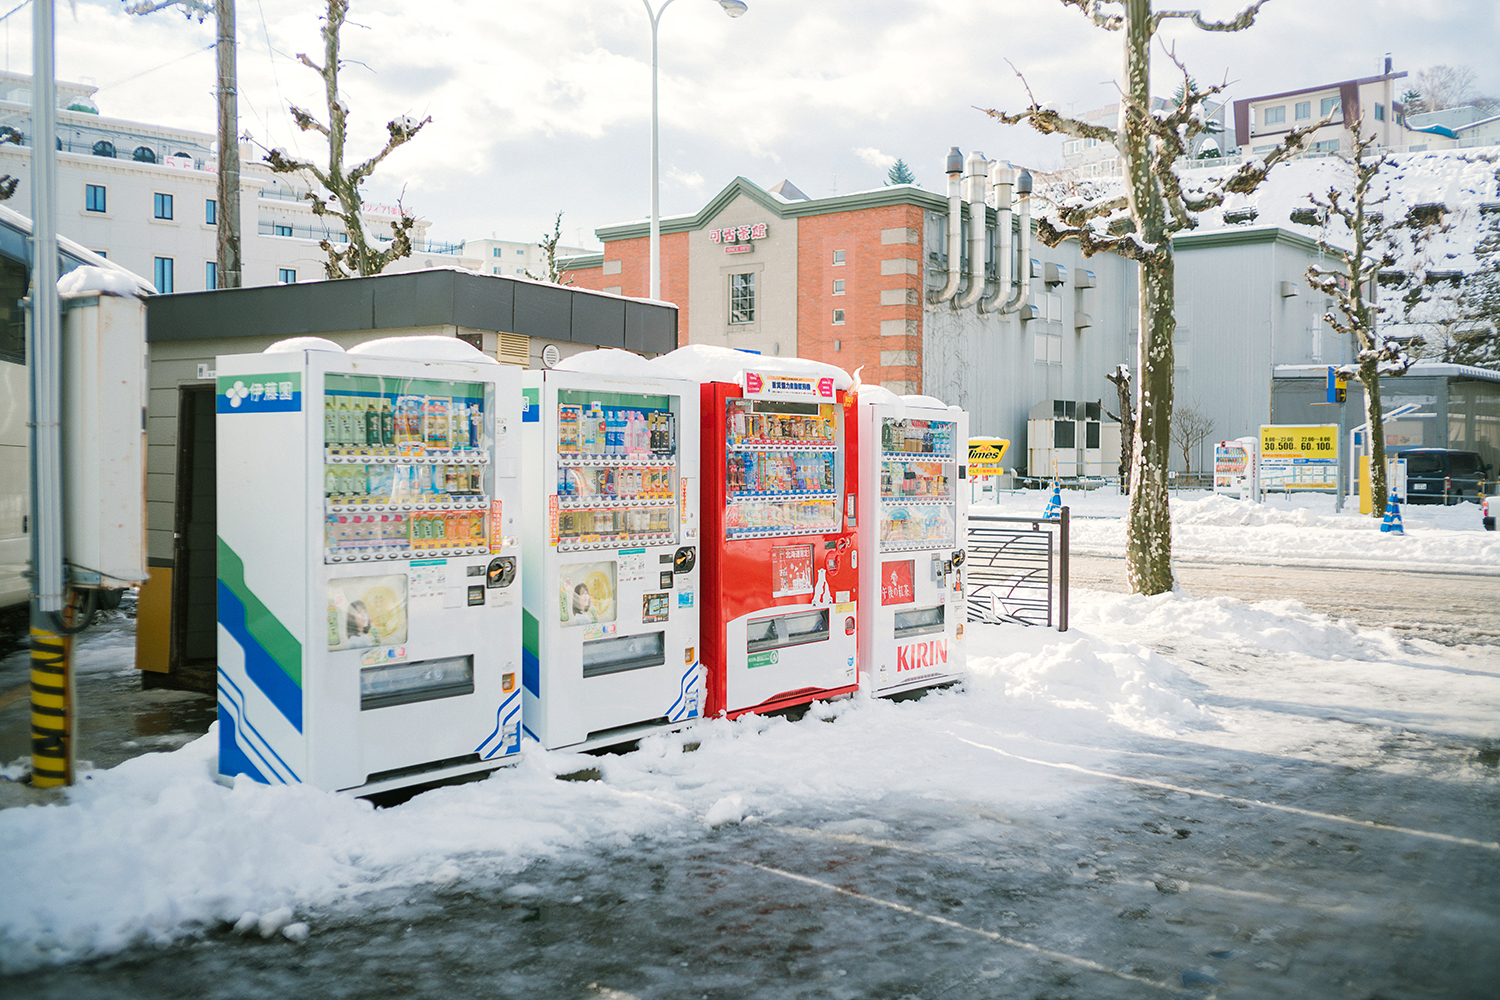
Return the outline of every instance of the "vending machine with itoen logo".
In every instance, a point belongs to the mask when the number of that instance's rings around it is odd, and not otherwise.
[[[739,356],[752,366],[738,373],[736,381],[706,381],[702,388],[705,590],[703,644],[709,679],[708,713],[732,717],[749,712],[765,712],[852,693],[857,688],[856,655],[859,602],[857,527],[858,434],[847,375],[829,365],[774,358],[775,368],[755,369],[753,357]]]
[[[858,403],[861,447],[860,516],[861,581],[865,607],[860,638],[860,686],[874,698],[951,682],[964,673],[964,561],[969,497],[966,480],[968,415],[927,395],[898,397],[880,387],[862,387]]]
[[[372,793],[493,769],[520,751],[521,603],[519,597],[520,375],[452,337],[412,337],[371,342],[348,351],[316,337],[284,342],[261,354],[217,358],[217,531],[219,776]]]
[[[696,384],[669,379],[553,370],[525,372],[523,435],[525,474],[524,524],[525,578],[524,722],[527,733],[547,748],[589,749],[619,744],[694,721],[702,714],[703,692],[699,654],[698,481],[698,405]]]

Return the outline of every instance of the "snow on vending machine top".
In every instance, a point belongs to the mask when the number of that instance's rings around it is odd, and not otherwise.
[[[774,357],[761,361],[765,368],[738,371],[737,382],[705,381],[702,388],[705,565],[703,642],[708,678],[708,714],[734,717],[749,712],[765,712],[857,691],[858,553],[856,547],[857,428],[846,374],[828,365]],[[744,366],[747,356],[742,354],[719,363]]]
[[[297,783],[367,794],[493,769],[519,751],[521,638],[519,563],[520,374],[451,337],[377,340],[345,352],[330,342],[306,338],[277,345],[265,353],[217,358],[218,707],[220,781],[242,774],[265,783]]]
[[[588,749],[614,745],[693,721],[702,714],[698,589],[698,385],[634,372],[606,374],[585,370],[593,354],[607,362],[624,352],[599,350],[565,360],[570,369],[525,372],[523,435],[525,471],[524,516],[525,578],[524,721],[527,733],[547,748]]]
[[[969,415],[928,396],[897,396],[879,387],[861,387],[858,403],[861,447],[859,534],[862,552],[861,586],[865,599],[859,646],[861,684],[873,698],[950,682],[960,677],[965,669],[963,568],[969,497],[965,482]]]

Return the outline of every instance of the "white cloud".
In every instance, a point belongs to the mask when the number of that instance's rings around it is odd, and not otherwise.
[[[840,191],[880,186],[891,158],[902,157],[929,188],[941,188],[942,160],[952,145],[1042,168],[1059,164],[1061,139],[998,125],[975,109],[1024,107],[1028,93],[1007,60],[1021,70],[1037,99],[1079,113],[1114,101],[1120,69],[1119,35],[1094,29],[1080,14],[1048,0],[751,0],[748,15],[731,21],[714,3],[677,3],[666,10],[660,26],[660,102],[664,215],[692,211],[737,174],[768,185],[786,177],[811,192],[837,174]],[[434,116],[424,133],[383,163],[370,183],[372,199],[391,200],[405,186],[408,204],[434,221],[434,237],[460,239],[477,233],[526,234],[549,229],[556,209],[585,227],[645,216],[649,206],[650,30],[635,0],[422,0],[353,0],[344,40],[343,88],[353,112],[352,156],[378,150],[386,120],[401,114]],[[1165,31],[1201,83],[1230,79],[1231,99],[1375,74],[1387,49],[1406,71],[1438,63],[1471,65],[1481,92],[1500,93],[1500,64],[1490,51],[1500,31],[1500,7],[1491,0],[1324,0],[1316,4],[1270,3],[1249,32],[1208,34],[1170,20]],[[106,85],[97,98],[105,115],[214,131],[213,21],[198,25],[169,10],[145,17],[125,16],[118,0],[79,0],[76,13],[58,17],[58,76]],[[238,4],[241,123],[261,141],[313,157],[320,144],[293,128],[285,109],[290,102],[323,114],[318,78],[295,61],[295,52],[318,55],[321,0],[258,0]],[[7,66],[26,72],[30,56],[30,8],[9,19]],[[1233,14],[1244,0],[1194,0],[1209,18]],[[1171,92],[1175,70],[1158,50],[1154,63],[1160,90]]]

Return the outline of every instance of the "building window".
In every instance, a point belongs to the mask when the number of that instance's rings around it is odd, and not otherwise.
[[[117,155],[115,146],[110,142],[106,140],[99,140],[93,145],[92,150],[93,155],[110,158],[116,158]]]
[[[1311,101],[1299,102],[1295,104],[1295,119],[1300,121],[1310,119],[1311,115]]]
[[[217,289],[217,264],[213,261],[209,261],[205,263],[205,287],[208,291]]]
[[[841,352],[841,340],[835,339],[833,343],[835,352]]]
[[[524,249],[517,249],[516,252],[517,255],[524,255],[525,252]]]
[[[845,321],[845,310],[841,309],[834,309],[832,321],[833,325],[844,325]]]
[[[86,211],[103,213],[107,211],[107,194],[105,185],[86,184]]]
[[[132,157],[134,161],[148,163],[156,163],[156,156],[153,150],[145,146],[139,146],[133,152]]]
[[[1384,105],[1378,102],[1374,104],[1374,116],[1376,121],[1386,121],[1385,109]]]
[[[174,259],[169,257],[154,257],[154,282],[158,292],[164,294],[172,293],[174,289]]]
[[[1312,147],[1314,152],[1334,153],[1338,152],[1340,147],[1340,143],[1338,139],[1328,140],[1315,142]]]
[[[492,256],[497,257],[502,257],[502,249],[498,247],[492,248]]]
[[[834,250],[832,256],[832,266],[843,266],[845,263],[845,250]]]
[[[837,279],[833,281],[833,295],[840,296],[845,294],[845,279]]]
[[[493,266],[492,269],[492,273],[497,275],[502,273],[502,268],[497,266]]]
[[[1268,125],[1284,123],[1286,110],[1285,106],[1279,106],[1275,107],[1269,107],[1264,109],[1264,124]]]
[[[91,252],[102,258],[108,259],[107,251],[103,250],[93,250]]]
[[[729,324],[746,324],[755,322],[755,273],[735,273],[729,276],[730,284]]]
[[[1320,103],[1320,117],[1327,117],[1341,110],[1341,101],[1339,97],[1323,98]]]
[[[280,268],[278,271],[278,283],[285,284],[293,284],[297,282],[297,275],[295,269],[285,268]]]
[[[292,228],[290,225],[273,224],[273,235],[278,236],[284,236],[289,237],[293,235]]]
[[[173,198],[172,194],[154,193],[154,218],[162,220],[173,220]]]
[[[215,199],[205,199],[205,224],[210,225],[217,225],[217,204]]]

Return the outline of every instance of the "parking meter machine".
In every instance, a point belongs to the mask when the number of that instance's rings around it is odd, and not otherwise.
[[[965,609],[963,578],[969,496],[966,481],[968,415],[930,396],[897,396],[879,387],[862,387],[857,404],[861,444],[859,538],[864,558],[860,569],[865,611],[860,620],[860,684],[874,698],[952,682],[962,675],[966,665],[963,644]]]
[[[525,580],[524,722],[527,733],[547,748],[589,749],[620,744],[692,722],[703,713],[703,688],[699,655],[698,408],[697,385],[623,370],[646,362],[622,351],[600,351],[566,361],[586,370],[591,355],[601,355],[603,371],[554,370],[525,372],[523,431],[525,474],[524,526]]]
[[[857,688],[856,663],[859,554],[856,547],[857,432],[847,374],[832,366],[798,359],[764,358],[721,349],[696,348],[701,363],[704,490],[704,655],[708,670],[708,713],[732,717],[749,712],[765,712],[852,693]],[[690,346],[652,362],[670,364]],[[677,364],[690,368],[696,356],[691,353]]]
[[[264,353],[217,358],[217,544],[219,775],[368,794],[493,769],[519,752],[521,636],[519,569],[520,375],[452,337],[411,337],[374,341],[348,351],[317,337],[285,341]]]

